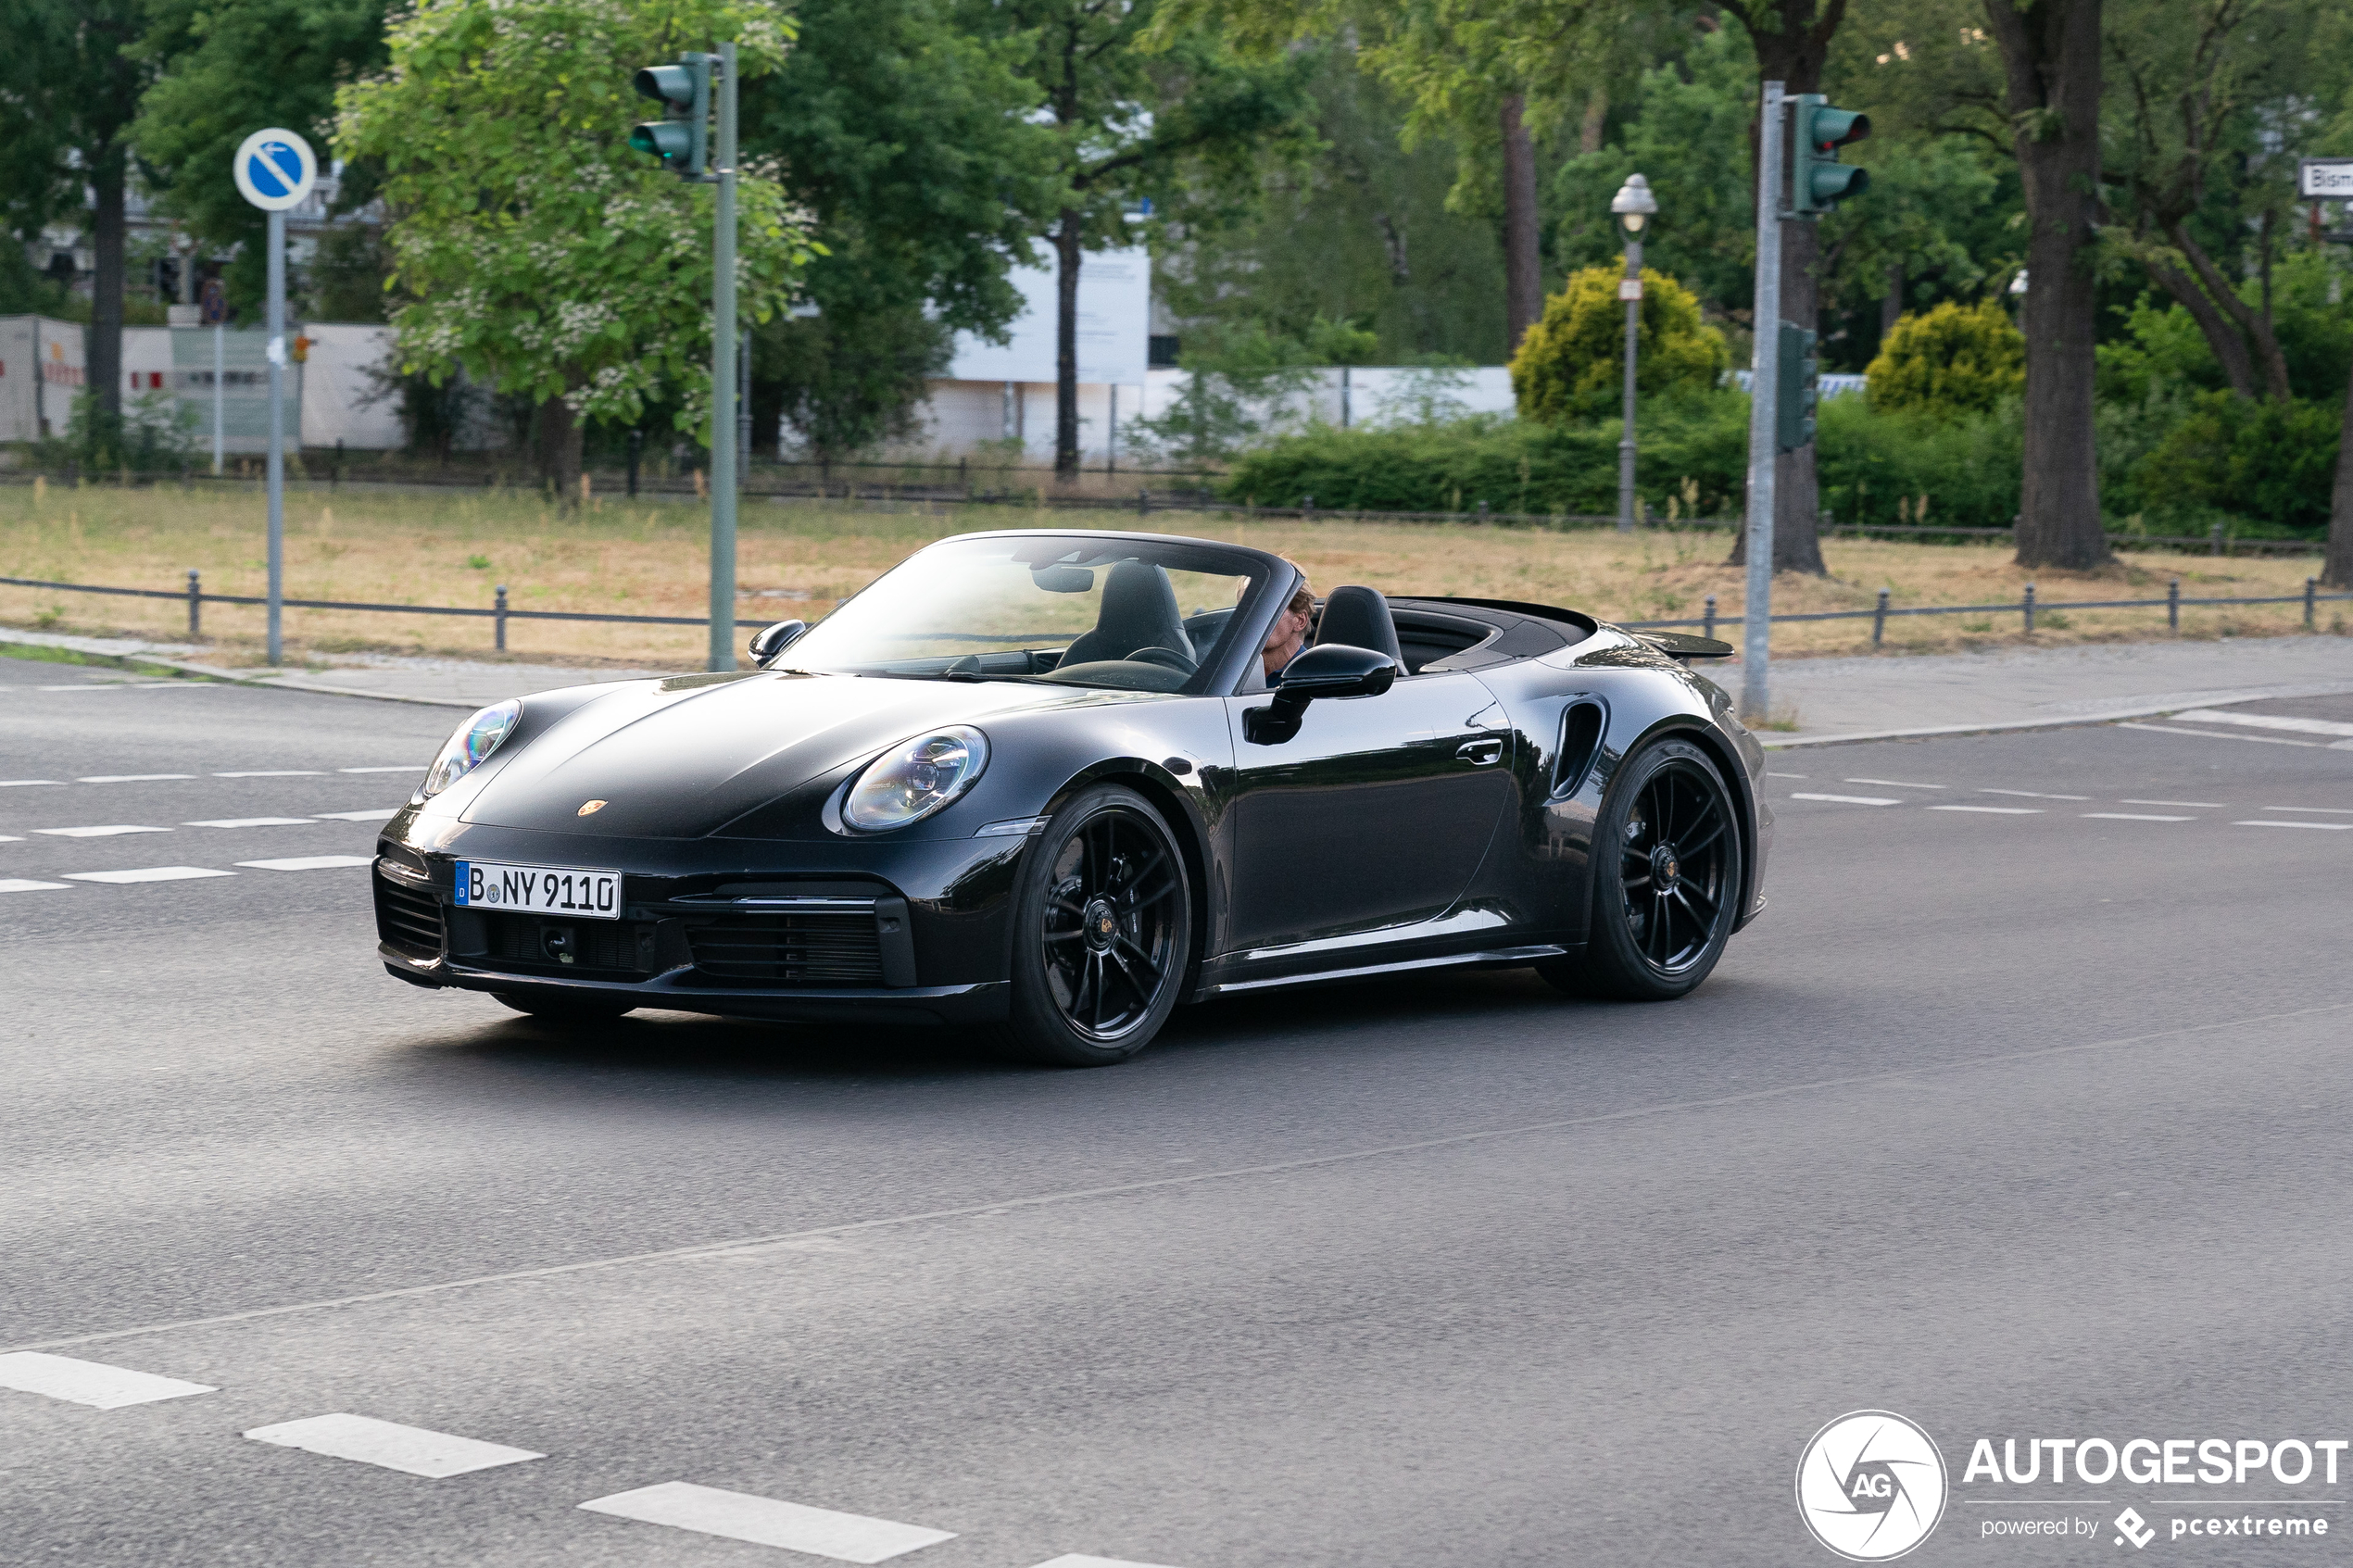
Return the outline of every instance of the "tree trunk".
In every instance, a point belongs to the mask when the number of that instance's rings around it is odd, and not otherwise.
[[[2290,396],[2285,364],[2268,310],[2259,311],[2244,303],[2206,253],[2189,234],[2183,223],[2176,221],[2168,233],[2187,258],[2216,306],[2228,314],[2255,346],[2255,359],[2263,370],[2266,397],[2274,401],[2284,401]],[[2239,352],[2245,358],[2244,345]]]
[[[2223,370],[2233,395],[2251,401],[2255,396],[2252,363],[2245,337],[2223,314],[2205,290],[2187,274],[2165,262],[2151,260],[2148,269],[2152,276],[2192,316]]]
[[[2091,256],[2099,215],[2101,53],[2101,0],[1984,0],[1990,29],[2002,54],[2007,85],[2004,106],[2013,127],[2030,232],[2027,253],[2030,284],[2020,320],[2026,343],[2022,488],[2016,559],[2020,566],[2086,570],[2109,561],[2099,508],[2094,429],[2095,285]]]
[[[1540,226],[1534,155],[1531,137],[1523,120],[1524,98],[1516,94],[1504,97],[1501,113],[1505,211],[1505,248],[1507,307],[1507,358],[1516,351],[1525,333],[1540,319],[1542,309]]]
[[[1060,224],[1052,238],[1058,259],[1057,297],[1057,380],[1055,470],[1057,481],[1076,481],[1080,471],[1079,423],[1077,399],[1076,328],[1078,285],[1082,260],[1080,216],[1076,209],[1063,209]]]
[[[118,141],[100,150],[94,162],[91,185],[94,200],[92,222],[94,254],[92,329],[86,350],[87,382],[106,425],[120,415],[123,397],[122,342],[126,272],[126,153]]]
[[[2334,479],[2332,513],[2322,579],[2323,584],[2335,589],[2353,588],[2353,386],[2349,386],[2341,425],[2340,443]]]
[[[578,508],[584,432],[568,401],[561,395],[540,404],[538,438],[540,471],[544,482],[551,488],[560,509],[567,512]]]
[[[1579,149],[1581,154],[1590,155],[1602,150],[1609,100],[1605,91],[1596,89],[1587,101],[1580,126]]]

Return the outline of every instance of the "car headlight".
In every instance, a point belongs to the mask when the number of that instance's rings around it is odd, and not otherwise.
[[[915,739],[875,760],[854,783],[842,802],[841,816],[851,828],[871,832],[900,828],[927,817],[956,800],[977,780],[987,764],[988,749],[985,736],[975,729],[956,725]]]
[[[432,765],[420,790],[422,797],[434,797],[486,759],[512,731],[520,720],[521,701],[511,698],[479,710],[455,731]]]

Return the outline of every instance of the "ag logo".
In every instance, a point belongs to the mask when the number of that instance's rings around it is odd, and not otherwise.
[[[1939,1522],[1947,1499],[1947,1478],[1941,1453],[1927,1434],[1910,1420],[1885,1411],[1858,1411],[1837,1418],[1816,1434],[1803,1451],[1796,1476],[1796,1497],[1802,1517],[1810,1532],[1827,1549],[1851,1562],[1876,1562],[1901,1557],[1928,1537]]]

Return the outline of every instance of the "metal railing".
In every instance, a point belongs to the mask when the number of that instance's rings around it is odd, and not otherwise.
[[[1890,589],[1880,589],[1872,608],[1775,614],[1768,618],[1772,624],[1864,620],[1872,621],[1871,646],[1881,647],[1889,619],[1954,615],[2020,615],[2024,632],[2033,633],[2037,613],[2162,608],[2171,632],[2179,632],[2183,607],[2301,604],[2305,629],[2317,630],[2317,608],[2320,603],[2353,600],[2353,592],[2321,594],[2317,577],[2307,576],[2301,594],[2283,596],[2218,596],[2182,595],[2180,578],[2171,579],[2164,598],[2045,602],[2038,598],[2035,583],[2026,583],[2020,601],[1989,604],[1894,607]],[[344,612],[427,615],[492,620],[496,651],[507,651],[510,620],[707,627],[708,618],[511,609],[508,584],[498,584],[491,608],[446,607],[292,598],[280,601],[286,608]],[[190,569],[183,590],[151,590],[0,576],[0,585],[108,596],[183,601],[187,608],[189,638],[202,637],[202,607],[207,604],[261,606],[269,602],[264,596],[208,593],[202,588],[199,571]],[[1708,595],[1703,617],[1614,622],[1631,630],[1702,629],[1703,635],[1713,637],[1718,627],[1742,625],[1743,617],[1718,615],[1717,596]],[[766,626],[771,619],[736,619],[736,628]]]

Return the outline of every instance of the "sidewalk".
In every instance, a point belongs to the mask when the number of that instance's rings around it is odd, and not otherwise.
[[[1769,685],[1772,710],[1796,719],[1795,732],[1759,732],[1768,747],[2090,722],[2270,698],[2353,694],[2353,637],[2301,636],[2089,646],[1939,656],[1792,659],[1774,663]],[[551,687],[676,673],[378,656],[343,659],[323,670],[272,674],[264,670],[211,668],[198,646],[75,637],[0,629],[0,654],[12,643],[66,648],[105,659],[132,659],[249,684],[468,709]],[[1737,660],[1694,666],[1730,693],[1738,694],[1743,677]]]

